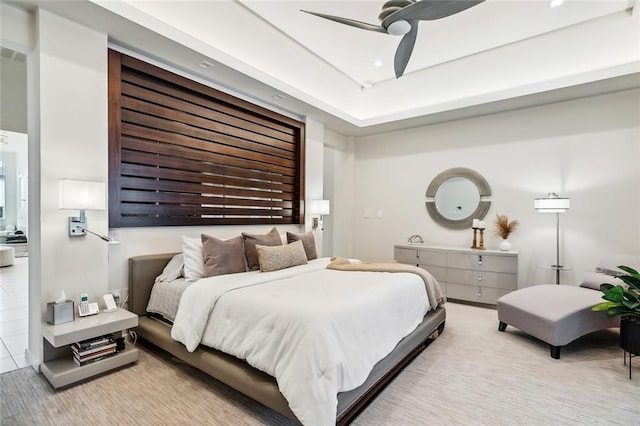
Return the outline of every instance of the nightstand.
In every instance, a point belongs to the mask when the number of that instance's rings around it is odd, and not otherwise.
[[[116,312],[102,312],[98,314],[86,317],[77,317],[74,321],[53,326],[43,321],[42,328],[44,361],[40,370],[55,389],[98,375],[138,360],[138,350],[130,344],[126,346],[124,350],[111,357],[83,366],[78,366],[73,360],[71,345],[76,342],[112,333],[121,333],[138,326],[138,316],[120,307]]]

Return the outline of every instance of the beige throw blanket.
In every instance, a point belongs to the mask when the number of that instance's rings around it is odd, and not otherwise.
[[[348,259],[337,257],[332,259],[327,268],[336,270],[347,271],[389,272],[396,272],[413,273],[419,275],[424,281],[428,296],[431,308],[435,309],[442,304],[446,302],[446,297],[442,292],[441,288],[438,282],[429,272],[422,268],[412,265],[396,263],[351,263]]]

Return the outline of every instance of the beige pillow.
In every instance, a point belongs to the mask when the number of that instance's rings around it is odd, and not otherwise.
[[[242,234],[244,245],[244,249],[248,270],[259,270],[260,266],[258,260],[258,255],[256,249],[256,245],[269,246],[275,246],[282,245],[282,240],[276,226],[269,233],[262,235],[243,233]]]
[[[287,245],[273,246],[267,246],[257,245],[256,248],[258,255],[260,270],[264,272],[274,271],[294,266],[307,264],[307,257],[303,245],[301,241],[296,241]]]
[[[299,234],[288,232],[286,233],[287,237],[287,242],[290,243],[296,241],[301,241],[303,245],[308,260],[312,260],[318,257],[315,243],[314,234],[310,231],[308,232]]]
[[[214,276],[244,272],[247,270],[244,253],[243,244],[243,240],[241,236],[226,240],[222,240],[202,233],[201,237],[204,256],[204,277]]]

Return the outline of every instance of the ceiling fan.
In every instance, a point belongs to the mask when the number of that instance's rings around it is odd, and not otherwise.
[[[357,28],[387,34],[403,36],[397,48],[394,60],[394,67],[396,78],[401,77],[406,68],[415,44],[419,21],[436,20],[459,13],[484,1],[485,0],[391,0],[385,2],[379,15],[380,25],[375,25],[351,19],[303,10],[301,11],[313,15]]]

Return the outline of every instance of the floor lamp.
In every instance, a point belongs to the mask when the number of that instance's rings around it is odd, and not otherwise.
[[[560,264],[559,245],[559,221],[560,213],[563,213],[569,210],[570,202],[569,198],[561,198],[555,193],[548,193],[547,198],[537,198],[534,202],[534,208],[540,213],[555,213],[557,217],[556,226],[556,263],[550,267],[556,271],[556,284],[560,284],[560,270],[564,267]]]

